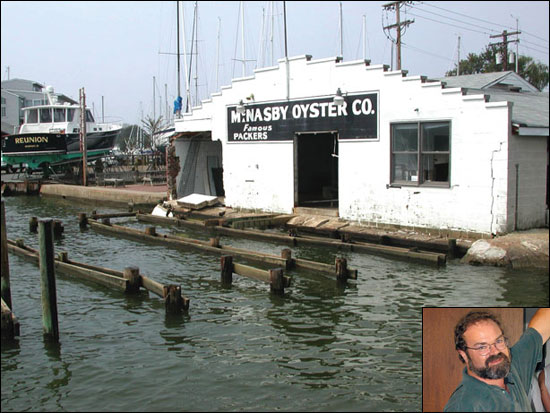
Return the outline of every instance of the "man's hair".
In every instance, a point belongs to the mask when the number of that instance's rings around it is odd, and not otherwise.
[[[497,324],[500,329],[504,334],[504,331],[499,320],[493,313],[486,311],[471,311],[459,320],[456,326],[454,331],[455,345],[456,350],[461,350],[466,351],[466,344],[464,338],[464,333],[470,326],[482,321],[486,320],[490,320]],[[462,363],[467,363],[459,353],[459,358]]]

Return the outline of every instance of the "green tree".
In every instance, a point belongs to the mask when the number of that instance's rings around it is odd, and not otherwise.
[[[150,116],[149,115],[146,119],[142,120],[143,129],[145,130],[146,134],[146,146],[150,148],[155,151],[157,146],[154,137],[154,135],[158,132],[163,129],[163,117],[161,116],[155,119]]]
[[[466,59],[460,60],[460,75],[496,72],[503,70],[503,65],[495,63],[497,54],[503,55],[502,48],[493,45],[489,45],[479,54],[471,53],[467,55]],[[549,84],[549,73],[548,66],[538,62],[534,62],[533,58],[526,56],[520,56],[518,62],[518,74],[538,89],[542,90]],[[447,72],[446,76],[456,76],[456,68]],[[516,69],[514,64],[513,69]]]

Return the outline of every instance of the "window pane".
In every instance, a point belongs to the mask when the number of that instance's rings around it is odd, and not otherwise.
[[[417,154],[393,154],[393,179],[396,181],[401,181],[418,182],[418,174],[417,170],[418,156]]]
[[[91,111],[87,110],[86,111],[86,122],[95,122],[95,121],[92,115]]]
[[[54,108],[54,122],[64,122],[65,120],[65,109],[61,108]]]
[[[392,149],[394,152],[405,151],[417,151],[418,147],[417,129],[417,124],[399,124],[397,125],[392,125]]]
[[[29,123],[38,123],[38,110],[34,109],[36,110],[30,110],[26,111],[27,113],[27,118],[26,122]]]
[[[68,109],[67,112],[67,120],[68,122],[72,122],[74,117],[75,109]]]
[[[428,123],[422,125],[422,150],[430,152],[436,151],[449,152],[449,123],[445,122],[446,123]]]
[[[422,157],[422,163],[423,177],[424,181],[439,182],[447,182],[449,175],[449,154],[423,154]]]
[[[52,121],[51,109],[49,108],[45,109],[40,109],[40,123],[47,123]]]

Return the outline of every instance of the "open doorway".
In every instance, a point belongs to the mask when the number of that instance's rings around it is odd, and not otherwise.
[[[338,134],[334,132],[320,132],[318,133],[297,133],[294,140],[294,152],[295,206],[308,207],[338,207]]]

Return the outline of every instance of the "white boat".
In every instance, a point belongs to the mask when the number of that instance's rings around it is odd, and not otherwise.
[[[46,90],[49,103],[45,105],[27,107],[22,109],[24,113],[24,123],[20,126],[19,133],[6,136],[2,138],[2,150],[3,160],[10,168],[18,165],[27,164],[29,169],[42,168],[65,163],[71,163],[81,161],[83,154],[80,139],[80,119],[81,109],[79,105],[58,102],[57,96],[53,93],[53,89],[50,85]],[[91,160],[105,156],[111,151],[122,128],[122,123],[96,123],[90,110],[86,108],[86,135],[87,159]]]

